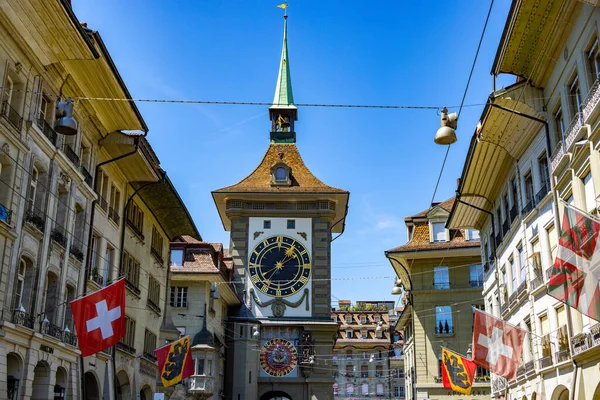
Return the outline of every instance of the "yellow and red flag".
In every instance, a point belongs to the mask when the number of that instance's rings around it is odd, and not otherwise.
[[[444,348],[442,348],[442,379],[444,388],[452,390],[456,392],[469,395],[471,392],[476,367],[475,363],[463,357]]]
[[[166,387],[174,385],[194,374],[194,369],[192,359],[192,353],[190,347],[190,337],[187,336],[177,341],[173,342],[155,350],[154,352],[157,359],[158,367],[163,385]]]

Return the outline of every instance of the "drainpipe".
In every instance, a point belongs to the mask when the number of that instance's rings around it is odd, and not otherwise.
[[[91,205],[91,213],[88,234],[88,239],[86,257],[86,263],[84,271],[84,279],[82,296],[86,294],[87,290],[87,282],[89,278],[89,268],[91,265],[91,260],[93,256],[92,251],[93,230],[95,215],[95,207],[98,201],[94,199]],[[135,139],[135,146],[134,150],[109,160],[100,163],[96,165],[93,183],[93,190],[95,191],[98,175],[101,167],[107,164],[123,159],[136,153],[139,147],[140,138],[139,137]],[[85,372],[84,357],[80,355],[81,375],[81,383],[82,397],[85,397]],[[113,356],[112,363],[114,369],[114,363],[115,359],[113,350]],[[143,136],[147,136],[147,130]]]

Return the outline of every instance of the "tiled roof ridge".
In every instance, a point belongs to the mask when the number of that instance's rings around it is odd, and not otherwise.
[[[480,239],[462,240],[455,240],[458,239],[464,238],[464,234],[465,230],[461,229],[454,229],[450,230],[452,236],[449,241],[441,242],[429,242],[429,232],[428,224],[420,224],[415,226],[420,228],[425,226],[427,229],[427,241],[423,243],[421,235],[423,232],[419,232],[419,236],[416,231],[412,238],[405,244],[389,250],[386,252],[390,253],[406,251],[425,250],[434,250],[438,251],[447,249],[460,248],[480,247]]]

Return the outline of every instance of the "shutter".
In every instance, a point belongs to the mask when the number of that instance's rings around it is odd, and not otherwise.
[[[566,310],[564,306],[561,306],[557,311],[558,327],[566,326],[567,323]]]
[[[583,178],[584,185],[586,210],[591,211],[597,208],[596,199],[591,171]]]
[[[32,97],[31,98],[30,115],[29,119],[32,121],[36,121],[38,118],[42,95],[42,84],[40,75],[34,77]]]

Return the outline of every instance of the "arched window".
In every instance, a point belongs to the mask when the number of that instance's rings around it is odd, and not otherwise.
[[[285,168],[283,167],[277,167],[275,171],[275,181],[279,182],[280,181],[286,181],[287,179],[287,172]]]
[[[20,309],[22,306],[22,300],[25,276],[26,271],[27,267],[26,261],[24,259],[20,259],[16,286],[15,291],[15,301],[14,305],[15,309]]]
[[[30,178],[30,182],[28,194],[27,198],[28,202],[27,207],[28,207],[28,211],[33,212],[35,203],[39,173],[37,168],[33,167]]]
[[[350,383],[347,383],[346,386],[346,393],[349,394],[354,394],[354,384]]]

